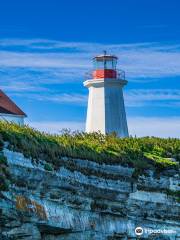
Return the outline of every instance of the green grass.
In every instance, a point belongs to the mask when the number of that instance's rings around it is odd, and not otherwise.
[[[167,190],[167,195],[175,197],[180,204],[180,190],[175,191],[173,190]]]
[[[44,168],[46,171],[53,171],[53,167],[48,163],[45,163]]]
[[[171,138],[165,139],[152,137],[136,138],[117,138],[114,134],[105,136],[99,133],[94,133],[90,134],[82,132],[70,132],[66,129],[58,135],[52,135],[35,130],[27,126],[21,127],[15,124],[3,122],[0,122],[0,147],[6,140],[9,144],[8,148],[14,151],[22,152],[27,157],[29,157],[36,161],[43,159],[49,164],[47,168],[56,169],[62,164],[61,157],[66,156],[70,158],[75,158],[86,159],[100,163],[113,164],[120,164],[126,166],[130,166],[136,168],[136,175],[147,169],[153,169],[161,171],[167,169],[176,169],[179,167],[180,155],[180,139]],[[172,158],[176,159],[177,163],[173,161]]]
[[[152,153],[144,153],[144,155],[146,158],[151,160],[155,162],[154,163],[160,166],[161,164],[161,167],[165,167],[176,166],[177,164],[178,163],[174,161],[170,158],[168,158],[162,157],[156,154]]]

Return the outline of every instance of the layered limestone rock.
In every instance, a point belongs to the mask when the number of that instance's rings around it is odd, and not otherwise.
[[[40,161],[36,163],[26,158],[20,153],[12,152],[5,148],[3,151],[7,159],[12,179],[9,191],[1,192],[0,199],[0,239],[18,239],[37,240],[41,239],[46,240],[87,240],[124,239],[129,240],[137,239],[135,232],[135,227],[142,227],[144,231],[139,239],[166,239],[173,240],[180,239],[180,205],[174,193],[179,190],[179,176],[177,171],[167,171],[158,175],[150,171],[146,171],[146,175],[136,176],[133,169],[128,167],[100,164],[86,160],[62,158],[63,167],[55,171],[46,171],[44,168],[44,162]],[[159,233],[154,234],[152,230],[159,230]],[[165,235],[162,231],[166,231]]]

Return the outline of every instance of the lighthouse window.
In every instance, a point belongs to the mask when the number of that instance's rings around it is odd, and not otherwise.
[[[104,69],[116,69],[116,59],[106,59],[108,60],[104,60]]]
[[[111,61],[107,60],[105,60],[104,63],[104,68],[107,69],[111,69],[112,67]]]
[[[94,68],[97,69],[104,69],[104,61],[96,61],[95,59],[94,64]]]
[[[94,68],[97,69],[114,69],[114,70],[116,69],[117,59],[113,58],[109,59],[105,58],[100,58],[102,59],[95,59],[94,62]]]
[[[117,61],[117,59],[113,59],[112,62],[112,69],[116,69]]]

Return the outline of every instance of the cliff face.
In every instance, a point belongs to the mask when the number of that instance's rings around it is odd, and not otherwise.
[[[102,240],[109,239],[137,239],[134,228],[139,227],[156,230],[161,229],[170,230],[169,234],[153,234],[145,230],[140,239],[180,239],[180,205],[176,193],[179,189],[179,177],[178,172],[174,170],[170,170],[158,175],[151,171],[147,171],[145,175],[135,176],[134,169],[117,165],[101,165],[97,163],[85,160],[62,158],[64,166],[57,170],[50,171],[44,170],[44,162],[40,161],[37,163],[26,158],[20,153],[12,152],[4,147],[3,154],[7,157],[10,174],[12,179],[10,187],[8,191],[1,192],[0,199],[0,239],[54,240],[65,239],[79,240],[94,239]],[[79,171],[72,171],[74,165]],[[66,166],[71,166],[71,169]]]

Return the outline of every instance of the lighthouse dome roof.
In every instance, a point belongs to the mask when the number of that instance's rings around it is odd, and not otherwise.
[[[106,54],[106,52],[103,53],[103,54],[95,56],[93,59],[94,60],[98,60],[96,61],[100,60],[99,61],[105,60],[109,60],[116,59],[117,61],[118,57],[114,55]]]

